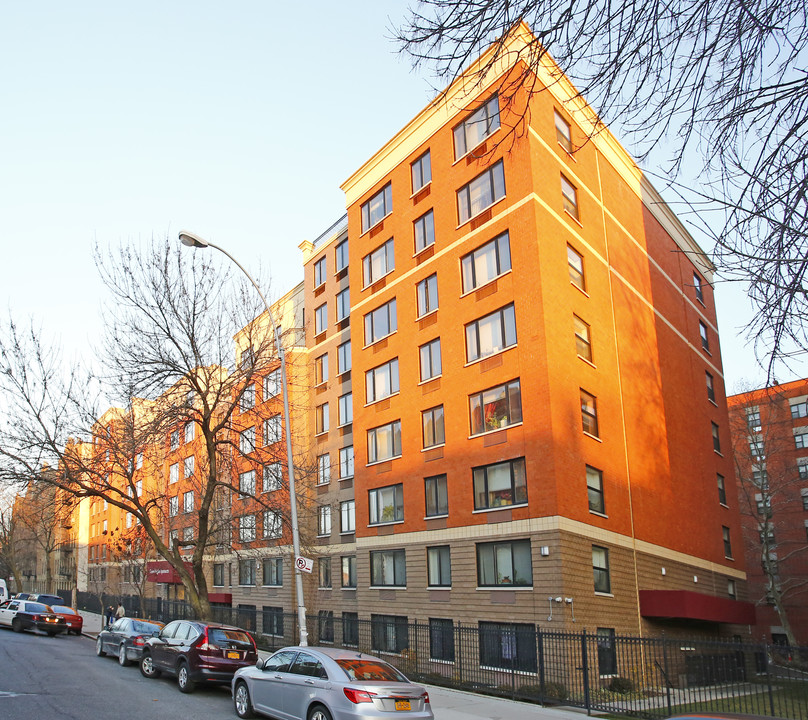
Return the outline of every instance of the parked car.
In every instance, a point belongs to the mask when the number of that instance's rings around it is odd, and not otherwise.
[[[141,673],[148,678],[158,677],[163,672],[176,676],[179,688],[183,693],[192,692],[198,682],[230,683],[235,672],[243,667],[255,664],[258,658],[255,642],[248,632],[240,628],[194,621],[178,620],[169,623],[155,636],[147,639],[142,651],[140,666]]]
[[[21,632],[26,629],[36,629],[46,633],[51,637],[68,629],[64,619],[53,613],[47,605],[35,601],[11,599],[0,604],[0,625],[10,626],[16,632]]]
[[[117,620],[107,629],[103,630],[98,634],[96,642],[96,655],[101,656],[108,654],[115,655],[118,659],[120,665],[125,666],[134,661],[139,662],[147,639],[159,633],[164,626],[161,622],[136,618],[124,617]]]
[[[80,635],[83,628],[83,620],[82,616],[78,614],[76,610],[68,606],[58,604],[50,606],[51,610],[60,617],[64,618],[67,625],[67,634],[71,634]]]
[[[42,603],[43,604],[51,606],[55,604],[58,605],[64,605],[65,601],[60,596],[56,595],[39,593],[30,595],[27,599]]]
[[[312,647],[286,647],[253,666],[239,670],[232,679],[231,688],[236,714],[242,718],[254,717],[254,713],[291,720],[339,720],[386,717],[388,712],[398,720],[428,720],[434,718],[426,688],[409,681],[401,672],[381,659],[362,653],[334,648]]]
[[[16,593],[12,599],[25,600],[29,599],[33,599],[33,593],[21,592],[20,593]]]

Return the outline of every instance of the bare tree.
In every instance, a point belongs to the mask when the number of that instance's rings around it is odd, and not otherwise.
[[[7,571],[4,575],[9,581],[12,577],[15,583],[14,588],[17,592],[21,590],[20,584],[22,578],[20,560],[20,544],[19,531],[13,511],[13,505],[9,503],[0,507],[0,561]]]
[[[508,75],[498,91],[508,99],[522,89],[530,95],[544,91],[539,70],[550,54],[602,120],[616,127],[641,159],[667,144],[670,176],[682,178],[676,189],[692,211],[691,218],[714,239],[723,277],[748,283],[750,297],[760,310],[748,325],[760,360],[770,370],[794,348],[808,350],[805,318],[808,313],[807,275],[808,153],[805,124],[808,101],[808,16],[800,0],[703,0],[699,2],[643,3],[606,0],[519,0],[501,3],[484,0],[419,0],[411,7],[404,23],[393,31],[402,49],[418,65],[431,64],[441,82],[454,80],[493,42],[493,49],[476,72],[480,82],[501,59],[512,60],[521,71]],[[507,38],[524,21],[535,34],[518,50]],[[525,123],[517,124],[511,134],[524,132]],[[701,167],[685,167],[699,157]],[[591,132],[601,132],[597,121]]]

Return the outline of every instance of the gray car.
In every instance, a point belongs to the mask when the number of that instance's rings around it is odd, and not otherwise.
[[[237,715],[242,718],[254,717],[258,713],[282,720],[368,720],[394,717],[398,720],[429,720],[434,718],[426,689],[411,682],[395,668],[378,658],[361,652],[325,647],[286,647],[253,666],[239,670],[232,680],[232,694]]]
[[[161,622],[136,618],[124,617],[118,619],[107,629],[100,632],[97,637],[96,644],[96,655],[101,656],[108,654],[116,656],[120,665],[125,666],[133,661],[139,662],[147,639],[158,633],[163,626]]]

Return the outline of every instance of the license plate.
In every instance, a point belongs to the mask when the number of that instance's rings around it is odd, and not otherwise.
[[[395,702],[395,711],[411,711],[411,704],[409,700],[399,700]]]
[[[238,659],[240,658],[240,653],[237,651],[228,651],[227,650],[226,655],[227,658]]]

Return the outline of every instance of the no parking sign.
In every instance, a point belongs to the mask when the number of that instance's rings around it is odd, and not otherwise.
[[[311,573],[313,569],[313,560],[302,556],[297,556],[295,560],[295,565],[298,570],[304,572]]]

